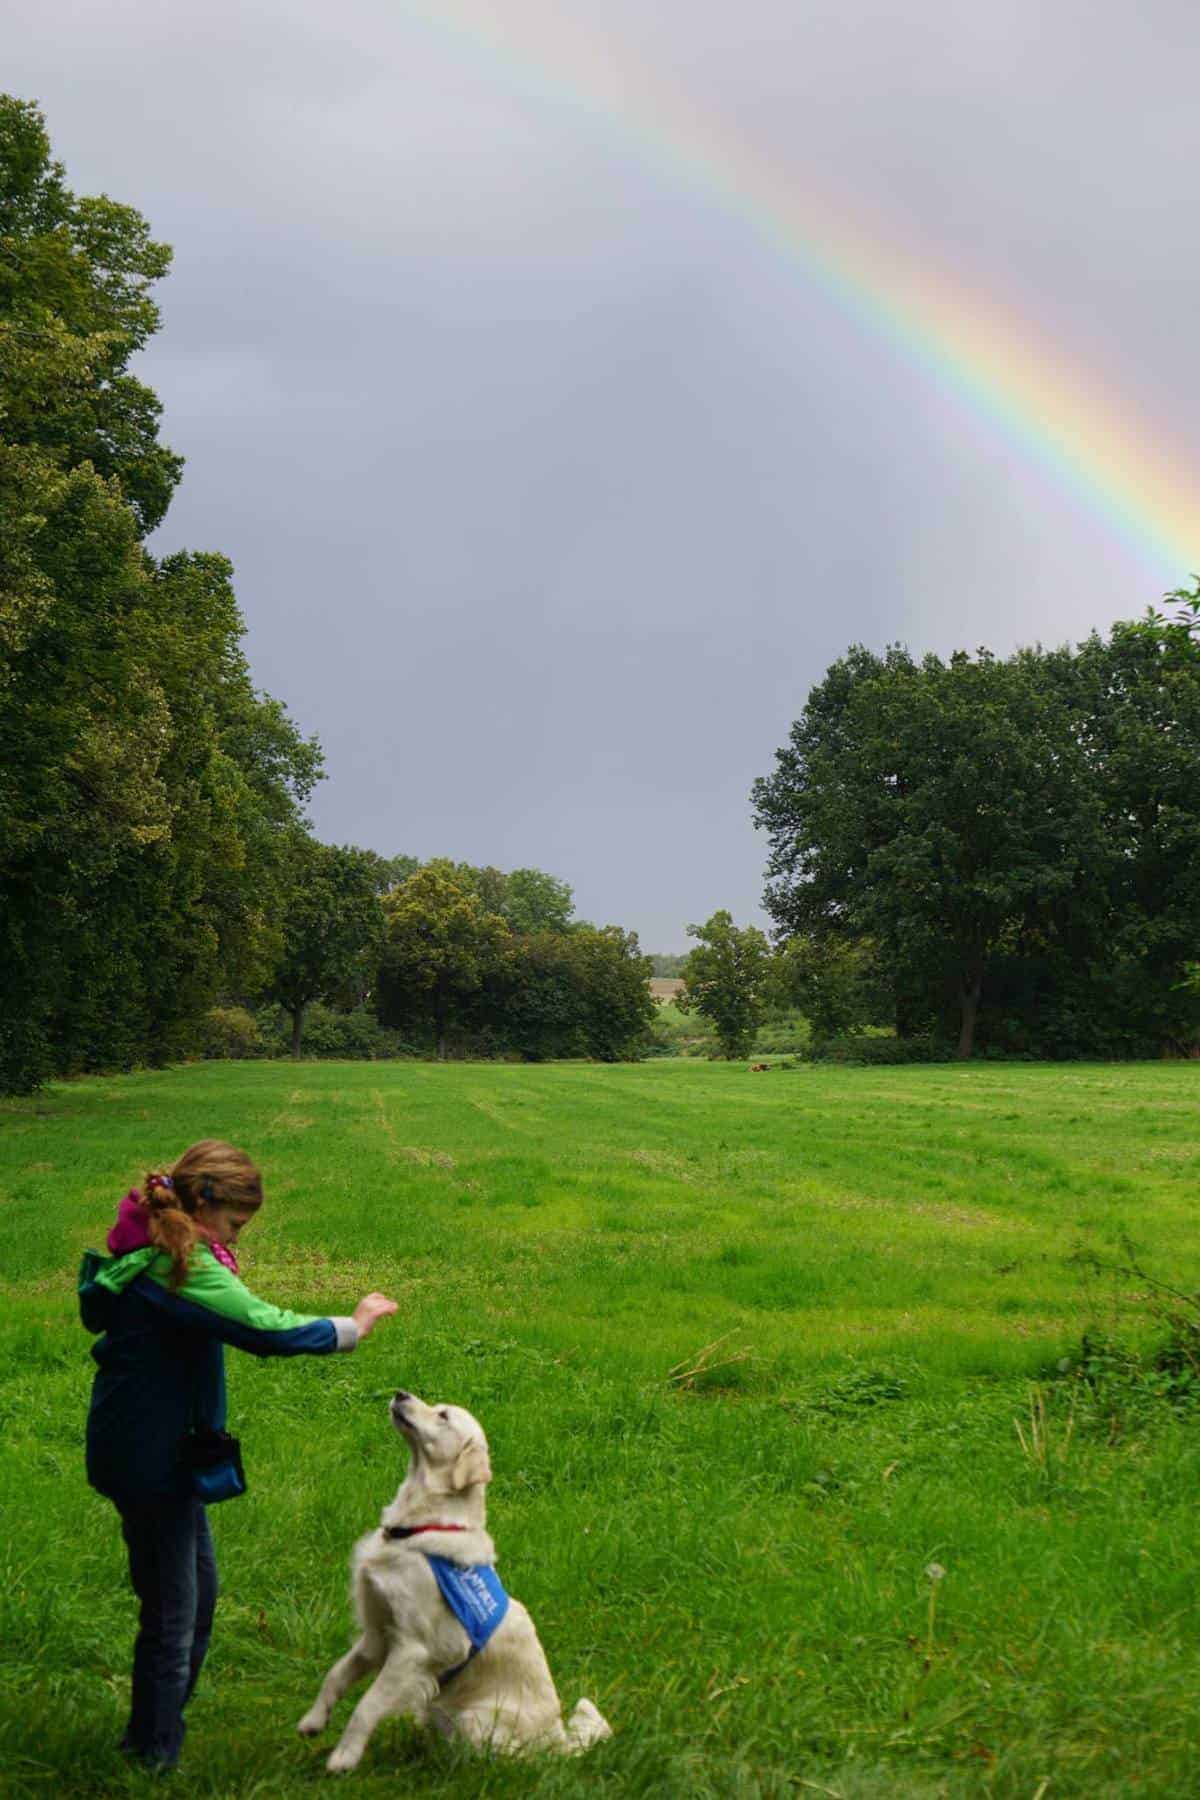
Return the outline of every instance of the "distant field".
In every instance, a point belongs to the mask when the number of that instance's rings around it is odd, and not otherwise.
[[[477,1410],[493,1439],[492,1521],[508,1586],[533,1608],[565,1702],[590,1693],[615,1725],[617,1737],[578,1764],[469,1764],[397,1723],[382,1729],[348,1791],[365,1795],[946,1796],[1182,1796],[1200,1791],[1197,1741],[1200,1417],[1158,1401],[1094,1395],[1058,1373],[1090,1324],[1145,1342],[1154,1332],[1127,1280],[1089,1281],[1070,1256],[1079,1245],[1107,1253],[1128,1229],[1149,1265],[1180,1285],[1200,1283],[1196,1066],[776,1069],[665,1060],[636,1067],[391,1064],[217,1065],[72,1083],[0,1108],[0,1792],[76,1796],[150,1792],[115,1756],[133,1624],[114,1513],[82,1483],[81,1438],[90,1367],[71,1292],[78,1252],[101,1241],[118,1196],[146,1166],[214,1133],[250,1147],[266,1171],[268,1205],[243,1246],[246,1277],[262,1294],[311,1311],[347,1311],[368,1285],[395,1292],[402,1314],[352,1357],[261,1364],[230,1352],[232,1415],[246,1447],[252,1494],[213,1512],[224,1585],[215,1643],[175,1794],[289,1800],[321,1790],[324,1748],[299,1742],[291,1728],[347,1634],[346,1553],[398,1483],[403,1459],[384,1419],[384,1396],[397,1384]],[[675,1380],[715,1340],[712,1374]],[[929,1565],[945,1570],[931,1614]]]

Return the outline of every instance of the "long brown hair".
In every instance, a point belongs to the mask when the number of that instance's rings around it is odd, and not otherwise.
[[[263,1200],[261,1173],[244,1151],[220,1140],[203,1140],[189,1147],[168,1172],[157,1170],[147,1173],[141,1195],[149,1215],[147,1228],[150,1241],[171,1256],[170,1286],[177,1289],[186,1278],[191,1252],[200,1235],[194,1217],[201,1201],[211,1205],[232,1205],[255,1211]]]

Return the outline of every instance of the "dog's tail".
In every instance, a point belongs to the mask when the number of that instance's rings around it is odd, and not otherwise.
[[[564,1747],[566,1754],[579,1754],[612,1735],[611,1727],[590,1699],[582,1698],[578,1702],[565,1727],[567,1741]]]

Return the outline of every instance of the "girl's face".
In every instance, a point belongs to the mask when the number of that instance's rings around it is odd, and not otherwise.
[[[210,1203],[201,1200],[197,1207],[195,1216],[198,1227],[209,1240],[230,1247],[236,1247],[241,1230],[256,1216],[258,1208],[214,1201]]]

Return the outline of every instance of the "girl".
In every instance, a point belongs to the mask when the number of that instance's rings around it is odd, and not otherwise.
[[[86,1255],[79,1290],[84,1326],[101,1336],[91,1352],[98,1365],[87,1423],[87,1472],[90,1483],[117,1505],[141,1616],[134,1650],[131,1708],[121,1748],[148,1764],[170,1768],[178,1761],[184,1733],[183,1713],[208,1649],[217,1590],[213,1547],[202,1496],[221,1498],[244,1491],[234,1441],[225,1438],[224,1343],[263,1356],[352,1350],[397,1304],[378,1292],[365,1296],[350,1317],[317,1318],[282,1310],[255,1297],[238,1278],[236,1242],[263,1202],[261,1176],[245,1151],[208,1139],[189,1148],[168,1173],[154,1172],[122,1201],[108,1243],[113,1259]]]

